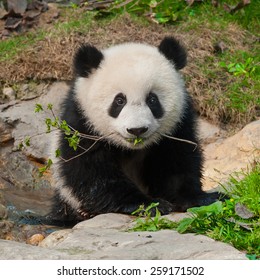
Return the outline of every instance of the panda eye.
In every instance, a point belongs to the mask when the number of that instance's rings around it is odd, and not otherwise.
[[[152,93],[151,92],[147,98],[147,101],[146,101],[148,105],[149,105],[153,106],[158,104],[159,102],[158,97],[154,94]]]
[[[159,100],[158,96],[154,93],[150,92],[146,99],[146,103],[147,105],[150,109],[155,118],[159,119],[160,117],[161,119],[164,114],[164,110]]]
[[[126,104],[126,97],[121,93],[120,93],[115,97],[114,102],[117,104],[115,105],[122,106]]]

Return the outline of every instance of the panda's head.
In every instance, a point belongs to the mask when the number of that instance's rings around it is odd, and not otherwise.
[[[185,108],[185,90],[183,81],[178,71],[186,65],[186,53],[182,46],[174,38],[166,37],[160,44],[158,48],[144,44],[132,43],[117,45],[101,51],[90,45],[83,45],[76,53],[74,63],[76,78],[74,90],[81,111],[88,121],[87,125],[91,126],[98,134],[103,136],[110,142],[123,148],[138,149],[146,147],[160,140],[163,134],[167,134],[174,130],[176,124],[180,121]]]

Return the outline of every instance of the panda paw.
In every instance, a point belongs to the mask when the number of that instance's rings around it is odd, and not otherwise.
[[[84,219],[84,220],[92,218],[96,215],[92,213],[90,213],[84,209],[82,208],[79,209],[77,209],[77,213],[80,217]]]
[[[165,200],[161,199],[155,199],[155,202],[160,204],[156,207],[158,209],[161,214],[161,215],[165,215],[168,214],[173,211],[173,205],[169,202]],[[152,216],[155,216],[156,214],[156,209],[154,208],[150,210],[152,211],[151,212]]]

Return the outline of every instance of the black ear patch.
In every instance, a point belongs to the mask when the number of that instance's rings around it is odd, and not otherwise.
[[[181,69],[185,67],[187,62],[187,54],[185,49],[179,42],[179,41],[172,37],[165,37],[161,42],[158,48],[161,53],[169,60],[175,65],[176,69]]]
[[[96,48],[95,47],[88,44],[83,44],[77,51],[74,57],[74,70],[75,74],[82,77],[86,77],[90,74],[92,69],[96,69],[99,65],[103,58],[103,55],[101,51],[100,51]]]

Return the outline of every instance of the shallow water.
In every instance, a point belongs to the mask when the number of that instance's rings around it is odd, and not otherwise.
[[[49,188],[43,188],[32,190],[24,190],[12,188],[10,189],[6,189],[0,190],[0,194],[4,199],[5,204],[8,211],[8,216],[7,220],[2,220],[0,226],[0,238],[18,241],[23,242],[27,242],[29,238],[35,234],[40,234],[45,237],[52,232],[60,228],[54,226],[44,225],[39,222],[39,217],[43,216],[49,213],[51,209],[52,199],[53,195],[53,191]]]

